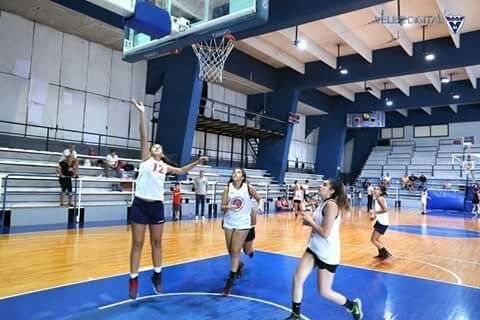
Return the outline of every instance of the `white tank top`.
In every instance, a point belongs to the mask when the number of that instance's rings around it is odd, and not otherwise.
[[[303,194],[302,190],[294,190],[294,198],[292,199],[297,200],[303,200]]]
[[[387,212],[379,214],[377,212],[376,217],[377,221],[381,224],[385,226],[388,226],[389,224],[389,215],[388,210]],[[382,209],[382,208],[377,200],[375,200],[375,211],[381,211]],[[387,211],[388,209],[388,207],[386,202],[385,200],[385,204]]]
[[[228,187],[228,205],[237,207],[237,210],[229,210],[225,213],[223,224],[224,228],[231,229],[251,229],[251,219],[252,203],[248,189],[248,183],[243,183],[240,189],[236,189],[231,182]]]
[[[167,165],[162,161],[156,161],[152,156],[146,160],[140,163],[138,179],[137,177],[136,181],[136,185],[135,196],[147,200],[164,201],[164,184],[167,171]]]
[[[340,262],[340,229],[341,217],[339,212],[338,215],[334,221],[330,234],[327,238],[324,238],[313,230],[312,231],[308,246],[315,254],[320,260],[328,264],[334,265],[338,265]],[[313,218],[316,224],[322,225],[323,221],[323,210],[326,204],[327,203],[334,200],[327,200],[322,203],[316,210],[313,216]]]

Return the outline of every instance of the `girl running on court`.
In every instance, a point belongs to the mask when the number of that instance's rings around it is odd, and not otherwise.
[[[223,193],[221,210],[225,213],[222,224],[225,234],[226,246],[230,256],[230,272],[224,288],[222,292],[225,296],[231,294],[234,282],[238,275],[242,273],[243,265],[240,261],[240,254],[248,234],[252,226],[252,202],[251,197],[255,198],[259,204],[259,210],[261,211],[263,207],[263,200],[252,186],[246,181],[247,177],[244,169],[235,169],[229,182]]]
[[[371,242],[376,246],[378,250],[378,255],[374,258],[386,259],[390,257],[391,255],[386,249],[382,242],[380,240],[380,236],[384,235],[389,225],[389,214],[387,204],[385,198],[387,194],[385,186],[381,185],[374,188],[374,196],[375,200],[374,212],[376,216],[376,221],[374,225],[374,229],[371,235]]]
[[[196,166],[208,160],[206,157],[201,157],[197,160],[181,168],[174,167],[165,163],[162,146],[158,144],[154,144],[150,149],[148,146],[145,118],[145,108],[142,102],[133,101],[133,103],[140,113],[140,127],[141,149],[142,162],[140,164],[138,177],[136,183],[135,197],[131,207],[131,213],[130,218],[132,234],[132,242],[130,256],[130,264],[129,297],[134,300],[137,296],[138,286],[138,276],[140,260],[147,226],[149,227],[154,272],[151,279],[155,293],[162,293],[162,276],[161,272],[162,258],[162,247],[163,225],[165,221],[164,214],[164,182],[167,174],[175,174],[179,175],[184,174]]]
[[[333,290],[332,285],[337,267],[340,262],[340,234],[341,212],[345,212],[349,209],[347,197],[342,183],[334,179],[330,179],[323,182],[318,193],[323,201],[314,214],[306,213],[303,214],[303,224],[312,227],[311,236],[306,250],[301,258],[294,275],[293,281],[292,304],[292,313],[286,320],[292,320],[301,319],[300,312],[301,303],[303,296],[303,290],[304,282],[315,266],[317,269],[317,282],[319,290],[321,296],[337,304],[345,307],[348,312],[352,314],[353,319],[362,319],[363,316],[360,299],[350,300],[340,293]]]

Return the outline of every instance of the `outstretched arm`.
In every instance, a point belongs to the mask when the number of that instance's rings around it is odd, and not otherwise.
[[[145,116],[145,107],[143,103],[144,102],[138,102],[134,100],[132,100],[133,105],[134,105],[139,112],[140,113],[139,118],[140,129],[141,151],[141,155],[142,161],[147,160],[150,156],[150,150],[149,150],[147,134]]]
[[[196,166],[205,162],[208,160],[208,157],[203,156],[198,159],[198,160],[191,162],[191,163],[180,168],[171,166],[168,166],[167,172],[178,175],[181,175],[186,173]]]

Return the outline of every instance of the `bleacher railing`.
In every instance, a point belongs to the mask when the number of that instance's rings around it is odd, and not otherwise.
[[[45,150],[49,151],[50,144],[57,141],[62,142],[88,144],[97,146],[97,150],[100,154],[101,147],[115,147],[127,149],[139,150],[140,148],[131,145],[136,145],[140,146],[140,139],[111,135],[80,130],[66,129],[57,127],[51,127],[40,125],[0,120],[0,124],[5,124],[14,126],[19,128],[19,130],[12,130],[8,131],[0,130],[0,134],[32,138],[39,138],[45,140]],[[29,132],[28,128],[35,128],[46,133],[43,135],[36,133]],[[125,141],[125,143],[121,144],[111,142],[110,140],[118,140]],[[63,137],[65,133],[69,133],[68,138]]]

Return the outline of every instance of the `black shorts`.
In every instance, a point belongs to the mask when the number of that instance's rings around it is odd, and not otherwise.
[[[294,200],[293,199],[294,203],[299,203],[300,205],[301,201],[302,200]]]
[[[173,211],[180,211],[181,209],[181,204],[172,204],[172,207]]]
[[[315,266],[319,269],[325,269],[331,273],[335,273],[338,266],[339,265],[334,265],[328,264],[319,259],[315,253],[309,248],[307,246],[306,252],[310,254],[314,257],[315,262]]]
[[[389,227],[382,224],[377,221],[376,222],[374,225],[374,230],[383,235],[384,233],[385,235],[385,233],[388,228]]]
[[[249,231],[249,232],[245,240],[245,242],[253,241],[254,240],[256,235],[255,232],[255,227],[252,227]]]
[[[152,224],[162,224],[165,222],[164,213],[164,205],[162,201],[153,201],[151,202],[135,197],[131,207],[130,222],[139,224],[143,224],[147,225]]]
[[[61,188],[61,190],[64,194],[64,192],[72,193],[72,178],[70,177],[61,177],[60,176],[59,181]]]

